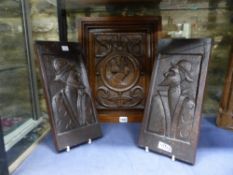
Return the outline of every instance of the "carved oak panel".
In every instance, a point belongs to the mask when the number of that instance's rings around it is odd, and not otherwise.
[[[87,57],[87,64],[90,83],[92,87],[97,109],[100,115],[100,119],[113,121],[115,120],[110,118],[118,117],[122,115],[130,117],[135,117],[139,116],[138,121],[142,117],[142,113],[144,108],[150,76],[154,59],[157,39],[157,33],[160,29],[160,18],[156,17],[136,17],[138,18],[130,17],[113,17],[103,18],[84,18],[79,22],[80,32],[79,38],[81,41]],[[108,119],[106,119],[106,114],[108,114]]]
[[[96,47],[96,67],[95,65],[96,73],[96,94],[97,106],[100,110],[101,108],[108,109],[120,109],[118,108],[127,109],[131,108],[136,109],[143,108],[145,85],[140,75],[144,73],[142,69],[141,70],[140,63],[143,67],[144,61],[139,59],[144,57],[145,50],[143,54],[143,36],[139,36],[138,34],[129,34],[125,33],[117,34],[112,33],[110,34],[103,34],[105,35],[97,34],[95,35]],[[110,50],[105,50],[101,51],[102,44],[103,45]]]
[[[181,160],[190,163],[194,163],[195,159],[195,151],[197,144],[201,114],[201,110],[205,84],[206,77],[211,44],[211,39],[164,39],[159,42],[158,58],[154,66],[154,69],[152,75],[152,80],[144,114],[144,118],[139,140],[139,146],[144,147],[148,147],[152,150]]]
[[[73,146],[88,141],[88,139],[96,138],[101,136],[101,131],[98,123],[97,116],[88,81],[85,67],[84,67],[82,51],[80,45],[76,43],[54,42],[47,42],[39,41],[35,43],[43,79],[44,87],[47,100],[48,110],[50,114],[51,124],[52,126],[57,150],[65,149],[68,146]]]
[[[221,101],[219,110],[219,114],[217,118],[217,122],[218,126],[230,129],[233,129],[233,43],[231,52],[228,67],[229,65],[228,70],[225,80],[224,89]]]

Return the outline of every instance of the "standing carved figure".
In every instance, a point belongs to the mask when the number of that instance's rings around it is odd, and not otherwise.
[[[53,96],[52,101],[52,105],[53,111],[57,117],[55,119],[55,125],[57,126],[58,132],[64,132],[68,130],[76,128],[78,126],[82,126],[90,124],[94,122],[93,114],[93,110],[91,100],[88,94],[82,81],[80,72],[77,71],[74,66],[63,59],[55,59],[53,62],[53,67],[55,71],[56,76],[54,81],[58,81],[64,83],[65,87],[59,91]]]
[[[189,97],[186,91],[182,87],[183,82],[192,83],[193,79],[191,73],[192,67],[191,63],[185,60],[181,60],[174,65],[173,63],[168,71],[164,75],[164,79],[159,85],[164,90],[158,90],[156,94],[153,96],[151,105],[152,105],[150,113],[150,120],[148,129],[156,133],[166,136],[170,138],[175,138],[180,139],[185,141],[189,139],[189,136],[192,129],[193,118],[194,114],[195,104],[193,99]]]

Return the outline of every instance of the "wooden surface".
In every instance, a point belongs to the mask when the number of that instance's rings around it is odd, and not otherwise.
[[[227,74],[225,80],[224,89],[221,101],[220,103],[219,114],[217,118],[217,124],[220,128],[221,127],[229,129],[233,129],[233,45],[232,43],[232,48],[229,60],[228,69]]]
[[[210,39],[163,39],[159,41],[158,49],[159,56],[154,65],[151,83],[146,105],[142,127],[139,140],[139,146],[143,147],[147,147],[151,150],[189,163],[194,164],[195,160],[195,155],[199,132],[200,121],[202,110],[202,106],[205,84],[208,65],[210,55],[211,41]]]
[[[99,117],[101,121],[106,121],[117,122],[121,116],[128,117],[128,121],[141,121],[147,95],[151,72],[156,52],[156,46],[161,25],[161,21],[160,17],[91,17],[89,18],[83,18],[78,22],[79,40],[82,43],[87,60],[85,61],[87,66],[89,80],[93,93]]]
[[[89,85],[86,70],[83,61],[83,56],[80,44],[76,43],[39,41],[35,44],[40,65],[42,77],[47,103],[55,144],[58,151],[63,150],[81,143],[88,142],[88,139],[92,139],[100,137],[102,135],[96,112]]]

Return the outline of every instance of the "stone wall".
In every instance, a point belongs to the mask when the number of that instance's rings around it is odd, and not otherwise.
[[[32,112],[30,92],[29,88],[28,79],[29,79],[28,74],[26,58],[25,54],[24,41],[24,36],[22,26],[22,21],[20,17],[21,13],[18,2],[14,1],[1,1],[0,6],[0,69],[0,116],[3,118],[14,116],[12,117],[21,117],[26,118],[30,116]]]
[[[32,36],[33,42],[37,40],[42,40],[57,41],[59,40],[58,33],[58,29],[56,0],[28,0],[30,14],[31,24]],[[39,97],[41,109],[42,111],[47,112],[47,108],[45,98],[44,92],[42,86],[42,82],[40,76],[40,71],[38,65],[36,65],[36,68],[39,91]]]
[[[30,8],[30,14],[32,26],[33,38],[35,40],[53,40],[58,41],[58,32],[57,17],[56,4],[56,0],[29,0]]]
[[[23,28],[22,17],[22,11],[20,1],[10,0],[2,0],[0,3],[0,54],[0,64],[1,62],[0,71],[0,78],[1,82],[0,91],[0,97],[1,99],[0,106],[2,110],[0,115],[4,116],[9,115],[16,115],[28,113],[28,116],[30,116],[32,111],[31,102],[31,96],[29,86],[29,80],[27,64],[27,60],[25,50],[24,32]],[[38,40],[58,40],[58,32],[56,12],[56,0],[27,0],[29,7],[28,15],[31,20],[32,35],[33,41]],[[41,87],[41,83],[38,78],[40,102],[43,111],[46,111],[46,108],[43,91]],[[36,70],[39,75],[38,66]]]
[[[218,112],[219,103],[222,93],[227,64],[228,63],[229,53],[232,41],[233,31],[233,24],[231,21],[232,12],[227,9],[222,8],[220,9],[210,10],[206,9],[194,10],[188,10],[167,11],[165,10],[161,12],[163,19],[163,25],[164,31],[170,32],[172,24],[185,23],[191,23],[191,37],[197,38],[202,37],[209,37],[213,39],[212,55],[210,60],[207,79],[206,96],[204,103],[204,113],[214,113]]]

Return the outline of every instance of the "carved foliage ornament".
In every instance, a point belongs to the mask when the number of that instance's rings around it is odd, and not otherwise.
[[[203,97],[206,76],[211,44],[209,39],[164,39],[159,44],[159,54],[158,59],[154,67],[148,100],[146,104],[143,125],[140,136],[139,143],[140,146],[147,146],[153,150],[169,156],[173,156],[179,159],[193,164],[195,160],[195,150],[197,143],[201,113],[201,108]]]
[[[89,139],[101,136],[100,127],[97,120],[95,107],[92,99],[85,69],[82,59],[82,56],[79,44],[73,43],[47,42],[41,42],[36,42],[36,46],[42,74],[45,92],[46,94],[48,107],[49,109],[51,122],[55,138],[55,142],[58,150],[64,149],[68,146],[72,146],[86,141]]]
[[[144,97],[144,89],[139,83],[141,70],[140,62],[140,58],[143,54],[143,48],[142,36],[135,34],[130,34],[130,38],[124,33],[109,33],[104,35],[100,34],[95,34],[96,48],[96,55],[97,67],[96,65],[98,83],[97,96],[98,103],[103,106],[109,108],[116,108],[123,107],[121,108],[137,107],[137,105],[141,103]]]

